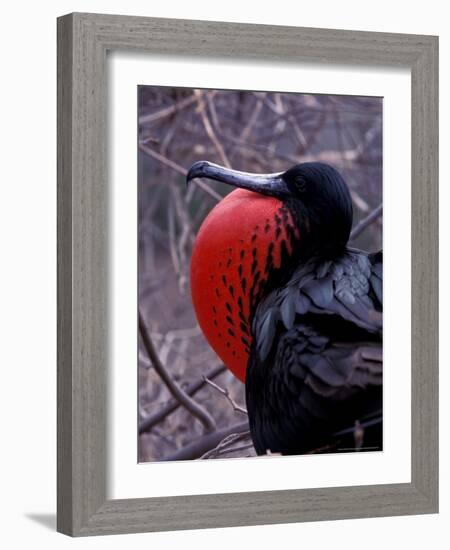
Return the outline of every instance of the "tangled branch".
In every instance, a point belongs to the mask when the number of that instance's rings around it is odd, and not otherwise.
[[[155,369],[166,386],[174,398],[182,405],[196,418],[203,424],[206,432],[213,432],[216,428],[216,423],[210,414],[176,384],[159,358],[148,331],[140,311],[139,312],[139,330],[141,338],[149,357]]]
[[[364,230],[381,216],[383,208],[382,203],[381,203],[368,215],[363,219],[355,226],[351,232],[350,236],[350,240],[356,239]]]
[[[248,415],[248,414],[247,410],[243,407],[238,405],[233,399],[230,395],[229,389],[225,389],[221,387],[212,381],[205,376],[203,378],[205,382],[216,390],[227,398],[233,408],[234,411],[239,412],[243,414]]]
[[[234,425],[203,436],[195,441],[172,454],[162,459],[164,461],[172,461],[196,459],[201,457],[207,452],[219,445],[222,440],[229,435],[234,434],[238,434],[244,432],[249,433],[248,421],[243,423]]]
[[[147,417],[142,420],[139,425],[139,434],[144,433],[149,431],[181,406],[181,403],[176,399],[172,399],[158,411]],[[210,371],[207,376],[200,379],[192,383],[185,389],[185,393],[191,397],[195,395],[198,391],[204,387],[206,383],[206,379],[212,380],[224,372],[227,368],[223,365],[219,365]]]

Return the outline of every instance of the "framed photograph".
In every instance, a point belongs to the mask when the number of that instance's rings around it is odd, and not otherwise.
[[[437,358],[438,142],[438,37],[72,13],[58,19],[58,531],[74,536],[430,513],[438,511],[438,362]]]

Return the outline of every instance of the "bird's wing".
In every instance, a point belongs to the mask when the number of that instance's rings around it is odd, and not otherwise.
[[[348,342],[344,344],[335,344],[308,325],[297,324],[281,336],[270,366],[270,373],[265,382],[264,410],[251,417],[250,421],[255,447],[258,453],[265,453],[267,449],[284,454],[300,454],[331,445],[333,450],[353,447],[353,431],[356,421],[372,427],[366,429],[364,446],[373,445],[380,450],[381,446],[382,368],[382,352],[381,343],[371,342]],[[252,410],[252,402],[260,397],[252,394],[260,389],[253,383],[247,387],[247,407]],[[379,417],[375,424],[372,417],[375,412]]]
[[[360,342],[345,342],[333,343],[329,337],[321,335],[313,328],[307,325],[296,324],[293,328],[285,333],[281,338],[277,349],[273,366],[273,375],[285,384],[294,394],[299,396],[299,403],[305,406],[310,402],[311,393],[331,401],[347,400],[357,393],[372,386],[380,386],[382,382],[382,350],[381,343],[372,341]]]
[[[264,408],[250,422],[257,452],[264,452],[268,448],[288,454],[305,452],[330,441],[334,432],[353,427],[354,422],[381,408],[382,394],[382,295],[382,254],[370,255],[354,250],[347,250],[342,257],[332,262],[311,261],[298,268],[285,286],[269,294],[256,310],[253,326],[254,343],[248,368],[247,401],[250,412],[257,400],[261,409],[261,392]],[[377,446],[382,439],[377,431]]]
[[[260,360],[264,361],[271,351],[275,341],[275,336],[291,329],[295,323],[300,322],[319,327],[327,327],[339,339],[340,333],[345,338],[356,330],[362,335],[367,332],[375,338],[381,338],[382,328],[382,252],[371,255],[352,249],[348,249],[341,257],[332,261],[320,261],[313,259],[302,265],[295,271],[287,284],[266,296],[257,309],[253,323],[253,334]]]

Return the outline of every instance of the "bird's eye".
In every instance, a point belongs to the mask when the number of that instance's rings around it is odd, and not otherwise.
[[[306,182],[304,178],[300,176],[297,176],[294,181],[295,188],[297,192],[302,193],[304,193],[306,190]]]

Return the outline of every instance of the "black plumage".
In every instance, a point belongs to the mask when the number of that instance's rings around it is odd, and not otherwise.
[[[187,178],[206,177],[279,199],[283,204],[276,222],[284,227],[288,242],[281,242],[281,263],[276,269],[272,261],[268,261],[264,275],[265,285],[255,296],[250,318],[252,341],[246,375],[246,398],[252,439],[258,453],[300,454],[319,450],[382,449],[382,253],[372,254],[347,247],[353,220],[352,200],[345,181],[334,167],[320,163],[301,163],[282,173],[259,175],[247,174],[201,161],[191,167]],[[272,258],[272,242],[267,257]]]
[[[347,450],[352,448],[355,422],[365,426],[364,449],[381,448],[382,368],[382,300],[381,291],[382,269],[382,254],[370,255],[358,250],[347,249],[332,261],[312,258],[297,268],[285,284],[269,293],[258,306],[253,321],[254,344],[251,351],[246,380],[246,397],[253,442],[258,453],[277,452],[284,454],[299,454],[319,449]]]

